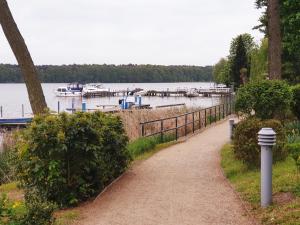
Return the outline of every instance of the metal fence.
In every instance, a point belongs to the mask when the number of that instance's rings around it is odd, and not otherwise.
[[[194,133],[196,130],[200,130],[212,124],[225,118],[233,113],[233,101],[231,100],[222,104],[207,108],[171,117],[149,121],[144,122],[140,123],[141,133],[141,137],[148,137],[158,135],[163,139],[165,134],[171,134],[175,135],[176,140],[182,136],[186,136],[190,133]]]

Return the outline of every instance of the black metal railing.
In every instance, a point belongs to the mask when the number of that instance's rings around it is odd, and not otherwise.
[[[176,140],[182,136],[186,136],[190,133],[194,133],[196,130],[200,130],[212,124],[225,118],[233,113],[233,103],[231,100],[222,104],[183,114],[176,116],[153,120],[140,123],[141,133],[141,137],[148,137],[158,135],[163,139],[165,134],[171,132],[175,133],[175,138]]]

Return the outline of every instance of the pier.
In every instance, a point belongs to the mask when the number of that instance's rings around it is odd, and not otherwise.
[[[125,96],[131,96],[137,94],[141,91],[143,91],[141,95],[145,96],[149,96],[170,97],[192,97],[188,94],[190,93],[190,89],[165,90],[152,90],[144,91],[142,89],[136,88],[138,89],[130,90],[123,90],[103,91],[99,91],[84,93],[82,96],[86,98],[95,97],[104,97]],[[210,97],[215,96],[222,97],[229,96],[232,94],[232,90],[229,88],[208,88],[206,89],[200,88],[198,89],[194,89],[194,91],[199,96],[192,96],[195,97],[201,96],[204,97]]]

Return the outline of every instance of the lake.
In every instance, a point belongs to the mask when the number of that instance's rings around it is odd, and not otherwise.
[[[22,104],[24,105],[25,117],[30,116],[32,112],[29,101],[25,84],[0,84],[0,104],[3,108],[3,118],[21,117],[22,113]],[[72,101],[74,101],[75,108],[80,108],[83,101],[87,103],[87,108],[96,108],[97,105],[118,105],[118,100],[122,97],[97,97],[93,98],[71,97],[55,97],[54,91],[57,87],[64,86],[68,84],[54,83],[43,83],[42,86],[48,107],[52,110],[57,111],[58,100],[60,103],[60,107],[61,111],[72,107]],[[109,88],[113,90],[122,90],[140,88],[147,90],[175,90],[178,88],[191,88],[210,87],[214,85],[214,83],[193,82],[189,83],[103,83],[104,88]],[[197,97],[193,98],[179,97],[149,97],[143,96],[142,101],[143,104],[149,104],[153,107],[161,105],[184,103],[189,107],[209,107],[218,104],[220,100],[218,97]]]

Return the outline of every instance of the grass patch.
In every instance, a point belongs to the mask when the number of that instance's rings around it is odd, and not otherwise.
[[[74,210],[68,210],[66,211],[62,211],[58,213],[55,216],[56,220],[54,225],[70,225],[74,223],[76,221],[80,219],[80,215],[78,211]]]
[[[300,189],[299,191],[300,182],[299,175],[297,175],[297,170],[293,160],[290,156],[284,161],[276,163],[273,167],[273,193],[290,192],[294,194],[295,198],[289,202],[284,204],[275,204],[263,210],[260,206],[260,170],[247,170],[247,167],[240,160],[235,159],[231,144],[223,147],[221,154],[222,159],[221,164],[223,168],[225,175],[241,195],[243,199],[251,204],[254,215],[264,224],[269,225],[300,225]]]
[[[161,136],[143,137],[136,140],[130,143],[129,143],[127,148],[131,155],[133,159],[141,158],[141,155],[148,154],[152,155],[154,150],[157,149],[155,150],[161,149],[169,145],[162,145],[170,142],[171,142],[175,140],[175,136],[173,135],[164,135],[162,139]],[[152,154],[150,153],[151,151],[152,153]]]
[[[0,185],[0,192],[7,193],[13,191],[18,191],[17,182],[11,182],[13,183],[4,184]]]

